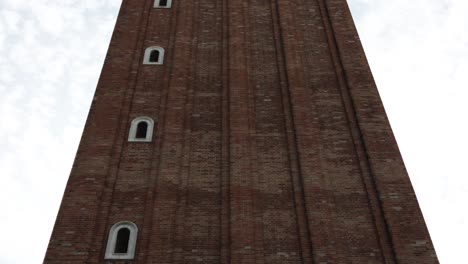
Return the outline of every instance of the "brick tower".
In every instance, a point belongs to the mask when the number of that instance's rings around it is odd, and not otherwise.
[[[260,264],[337,263],[433,264],[438,262],[413,190],[385,113],[345,0],[124,0],[50,242],[44,264],[100,263],[155,264],[161,263]]]

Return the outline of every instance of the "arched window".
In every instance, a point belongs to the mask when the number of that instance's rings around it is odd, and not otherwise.
[[[145,51],[143,64],[152,65],[162,65],[164,60],[164,50],[162,47],[156,46],[152,46],[154,47],[148,47]]]
[[[157,63],[159,61],[160,55],[160,51],[158,50],[152,50],[150,54],[149,62],[153,63]]]
[[[131,142],[151,142],[152,140],[153,131],[154,127],[154,120],[149,117],[141,116],[143,117],[138,117],[134,119],[131,123],[129,132],[129,136],[128,140]]]
[[[154,8],[170,8],[172,4],[172,0],[155,0],[154,4]]]
[[[130,236],[130,230],[127,228],[121,228],[117,233],[116,243],[114,251],[114,253],[127,253],[128,251],[129,242]]]
[[[139,139],[145,139],[147,137],[148,123],[145,121],[140,121],[137,126],[136,138]]]
[[[106,259],[134,259],[136,244],[138,229],[134,223],[125,221],[114,224],[110,229],[107,244],[105,256]]]

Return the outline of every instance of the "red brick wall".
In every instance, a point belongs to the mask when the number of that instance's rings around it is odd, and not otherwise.
[[[279,263],[438,263],[423,219],[367,63],[345,0],[238,0],[174,0],[172,9],[153,9],[153,0],[124,0],[92,106],[51,239],[44,263]],[[118,221],[133,221],[139,228],[135,260],[129,261],[103,261],[109,228]],[[152,143],[127,142],[129,124],[137,116],[148,116],[157,121]],[[142,65],[144,48],[157,45],[166,49],[164,65]]]

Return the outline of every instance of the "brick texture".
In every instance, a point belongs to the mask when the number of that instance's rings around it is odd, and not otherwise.
[[[124,0],[50,242],[44,262],[48,264],[226,263],[243,264],[344,263],[429,264],[438,263],[429,235],[373,79],[345,0],[173,0],[171,9],[153,9],[153,0]],[[135,259],[122,261],[105,260],[104,256],[109,228],[118,221],[133,221],[139,228]],[[153,140],[149,143],[127,141],[130,122],[138,116],[148,116],[156,120]],[[162,46],[165,50],[164,65],[142,65],[144,50],[150,46]]]

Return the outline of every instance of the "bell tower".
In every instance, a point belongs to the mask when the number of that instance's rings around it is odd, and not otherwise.
[[[45,258],[47,264],[117,263],[135,264],[178,263],[243,264],[356,263],[397,264],[438,263],[430,237],[388,121],[345,0],[123,0],[115,29]]]

